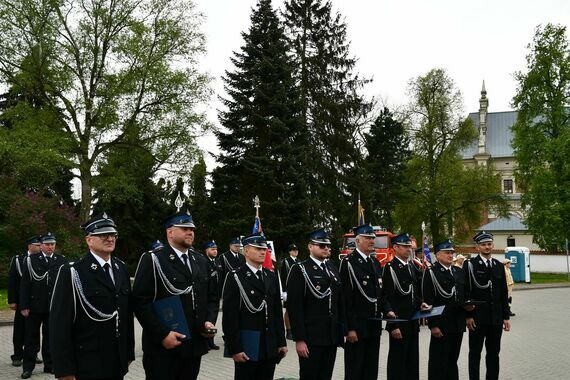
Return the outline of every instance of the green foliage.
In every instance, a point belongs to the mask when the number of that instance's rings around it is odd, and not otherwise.
[[[518,83],[517,93],[513,99],[513,104],[518,110],[518,117],[513,129],[513,146],[518,165],[516,173],[517,182],[523,191],[521,202],[527,213],[525,221],[538,244],[549,251],[561,250],[564,240],[569,237],[570,223],[570,114],[570,55],[566,26],[548,24],[543,27],[538,27],[532,43],[528,45],[527,66],[526,72],[518,72],[514,75]]]
[[[330,228],[335,235],[339,235],[354,225],[357,195],[364,185],[362,169],[362,151],[359,137],[362,127],[367,123],[366,116],[372,105],[363,98],[361,91],[363,86],[370,81],[362,78],[354,71],[356,59],[350,55],[350,47],[347,38],[347,27],[341,15],[333,11],[331,1],[311,0],[290,0],[285,3],[284,22],[294,64],[294,75],[299,89],[301,106],[301,119],[306,131],[304,147],[306,158],[303,162],[308,173],[306,179],[309,198],[309,216],[312,223]]]
[[[9,83],[20,85],[31,77],[37,85],[38,93],[45,105],[58,110],[57,121],[69,144],[69,159],[77,170],[81,185],[81,215],[84,220],[88,217],[92,202],[93,179],[113,146],[135,143],[127,136],[136,134],[138,147],[148,150],[153,156],[152,176],[160,169],[184,173],[192,164],[195,150],[194,137],[208,126],[202,114],[195,111],[195,105],[209,96],[208,78],[197,71],[197,56],[204,51],[204,39],[199,30],[199,19],[190,0],[127,0],[86,2],[77,0],[59,1],[31,0],[6,0],[0,5],[0,75]]]
[[[409,130],[412,137],[412,156],[407,165],[405,173],[405,183],[401,191],[401,197],[396,208],[395,217],[402,228],[421,237],[420,224],[425,221],[431,233],[433,242],[438,242],[451,235],[460,240],[481,224],[485,210],[492,208],[499,215],[506,215],[508,208],[506,201],[501,194],[500,179],[491,166],[470,168],[464,166],[459,154],[460,150],[465,147],[476,137],[477,133],[470,119],[463,120],[461,95],[454,82],[443,69],[433,69],[425,75],[416,78],[410,82],[410,121]]]
[[[366,209],[366,219],[374,225],[380,225],[391,231],[394,227],[394,222],[392,218],[403,180],[403,173],[406,163],[410,156],[410,140],[402,122],[396,120],[388,108],[384,108],[371,126],[369,131],[364,135],[365,141],[365,147],[368,153],[364,165],[367,185],[363,188],[361,193]]]
[[[224,100],[225,110],[220,113],[220,120],[225,129],[216,133],[222,153],[217,157],[221,166],[213,171],[212,208],[216,211],[212,216],[215,227],[216,238],[221,246],[225,246],[229,238],[250,233],[253,225],[255,213],[252,200],[258,194],[261,200],[261,218],[264,231],[270,239],[274,240],[277,249],[282,250],[295,238],[308,232],[309,226],[306,202],[308,195],[303,185],[306,177],[304,132],[299,119],[298,93],[292,74],[291,63],[287,55],[287,46],[281,25],[269,0],[260,0],[251,16],[251,26],[248,32],[243,34],[244,44],[231,60],[236,70],[227,73],[224,79],[226,91],[230,97]]]

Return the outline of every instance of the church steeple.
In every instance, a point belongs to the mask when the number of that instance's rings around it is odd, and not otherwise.
[[[487,129],[486,125],[487,115],[488,106],[489,102],[487,98],[487,92],[485,88],[485,83],[483,79],[483,81],[481,93],[479,115],[479,128],[478,149],[478,153],[482,154],[486,153],[486,135]]]

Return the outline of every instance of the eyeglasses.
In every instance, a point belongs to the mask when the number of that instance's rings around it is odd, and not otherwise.
[[[108,234],[104,234],[94,235],[96,236],[102,240],[113,239],[118,239],[118,234],[114,233],[110,233]]]
[[[330,244],[320,243],[311,243],[312,245],[317,246],[321,249],[331,249],[331,245]]]

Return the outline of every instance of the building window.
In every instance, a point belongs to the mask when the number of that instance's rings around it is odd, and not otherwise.
[[[513,184],[513,180],[511,179],[504,179],[503,182],[503,192],[508,194],[512,194],[513,192],[514,187]]]
[[[511,235],[507,237],[507,247],[515,247],[516,245],[515,238]]]

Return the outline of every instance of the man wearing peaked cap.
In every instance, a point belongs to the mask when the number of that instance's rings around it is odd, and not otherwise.
[[[21,313],[26,319],[25,325],[26,335],[25,339],[22,378],[29,378],[35,367],[37,354],[40,349],[40,326],[42,331],[41,351],[44,364],[44,373],[53,373],[50,346],[50,332],[49,328],[50,308],[50,301],[55,280],[59,268],[68,261],[63,255],[55,253],[56,243],[56,236],[50,232],[40,237],[40,252],[26,258],[23,267],[20,289],[20,305]]]
[[[189,212],[178,212],[165,219],[164,224],[167,242],[162,250],[155,252],[145,252],[140,259],[133,286],[133,302],[135,313],[143,329],[142,345],[143,353],[143,365],[147,380],[196,379],[200,371],[201,357],[208,352],[208,338],[213,337],[216,331],[214,324],[218,314],[218,298],[215,279],[209,274],[207,258],[193,249],[195,224]],[[184,335],[162,322],[154,311],[153,302],[173,296],[180,299],[191,336]]]
[[[156,240],[156,241],[152,243],[150,249],[151,251],[158,250],[164,248],[164,244],[159,240]]]
[[[277,362],[286,355],[287,349],[278,279],[275,273],[262,267],[266,255],[267,243],[265,236],[254,234],[246,237],[242,240],[246,263],[228,274],[223,291],[223,319],[222,323],[226,342],[226,354],[233,359],[235,368],[235,380],[242,380],[256,379],[263,380],[272,380]],[[248,350],[245,343],[246,338],[255,348],[253,352]]]
[[[505,272],[502,263],[492,257],[492,251],[494,247],[492,234],[485,231],[480,231],[473,237],[478,255],[464,261],[463,268],[466,274],[466,300],[484,301],[481,305],[477,305],[474,310],[467,312],[466,324],[469,331],[469,372],[470,380],[480,379],[480,361],[483,344],[486,348],[486,379],[490,380],[499,379],[499,355],[501,343],[502,331],[511,331],[508,301],[508,292]]]
[[[208,260],[209,275],[215,279],[216,286],[217,290],[217,294],[221,294],[222,281],[220,276],[221,268],[216,260],[217,256],[217,246],[216,241],[212,240],[203,244],[204,254]],[[220,348],[214,341],[214,337],[210,337],[208,341],[208,348],[211,350],[219,350]],[[215,324],[217,319],[213,323]]]
[[[422,297],[420,284],[421,274],[417,268],[410,260],[413,245],[410,235],[406,233],[402,233],[391,238],[391,241],[395,256],[384,268],[383,277],[384,290],[389,304],[398,318],[409,320],[404,322],[388,322],[386,328],[390,334],[390,343],[387,367],[387,380],[404,379],[415,380],[419,379],[419,322],[409,319],[419,310],[428,308],[427,304],[421,302]]]
[[[71,264],[63,266],[58,274],[51,305],[50,328],[52,332],[51,343],[55,377],[62,379],[121,379],[128,371],[128,366],[134,359],[134,332],[133,313],[130,303],[130,278],[126,265],[114,255],[118,234],[116,225],[112,218],[104,214],[95,216],[80,226],[85,232],[85,241],[89,250],[83,257]]]
[[[309,258],[291,267],[287,287],[288,301],[287,306],[291,322],[292,336],[296,343],[296,349],[299,359],[300,379],[326,380],[332,377],[336,357],[337,347],[343,343],[344,335],[339,333],[346,322],[341,283],[338,271],[325,260],[331,248],[329,236],[324,230],[320,229],[309,234],[308,249],[310,254]]]
[[[279,278],[281,282],[281,288],[283,291],[284,307],[286,307],[286,301],[287,295],[286,291],[287,285],[287,280],[292,266],[297,263],[298,249],[297,245],[293,243],[288,246],[287,250],[289,256],[283,259],[279,268]],[[286,329],[286,339],[292,339],[290,323],[287,309],[284,314],[284,318]]]
[[[241,243],[239,238],[232,238],[229,243],[229,250],[218,256],[217,260],[218,264],[221,269],[220,274],[220,278],[222,282],[222,288],[228,273],[236,269],[245,264],[245,258],[240,252]],[[220,294],[221,297],[221,291]]]
[[[362,225],[354,228],[356,248],[340,262],[340,274],[344,295],[347,326],[347,334],[345,348],[345,379],[377,379],[381,333],[382,329],[381,317],[396,317],[390,305],[386,303],[381,276],[382,271],[378,261],[371,256],[374,251],[375,232],[371,225]]]
[[[40,236],[33,236],[26,241],[27,248],[27,252],[12,257],[9,270],[8,283],[8,302],[10,309],[15,311],[13,327],[13,341],[14,353],[11,357],[13,366],[21,366],[24,352],[25,328],[25,319],[20,311],[19,291],[25,259],[29,256],[40,252]]]
[[[437,260],[424,274],[422,287],[424,302],[434,306],[445,306],[443,314],[439,316],[428,318],[428,325],[431,331],[431,337],[429,349],[428,380],[459,380],[457,361],[459,357],[465,326],[464,292],[465,282],[465,275],[463,270],[453,265],[454,249],[450,239],[435,245],[434,249]]]

